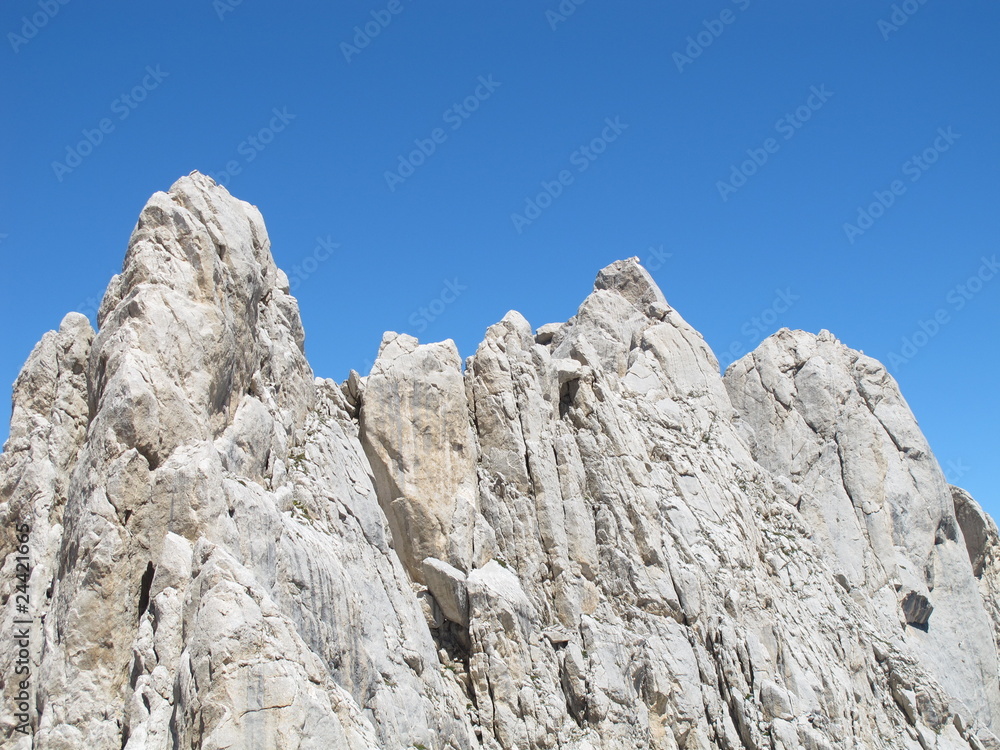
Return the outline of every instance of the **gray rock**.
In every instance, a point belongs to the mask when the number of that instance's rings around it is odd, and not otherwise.
[[[366,379],[360,415],[361,440],[374,475],[378,497],[387,516],[399,556],[413,579],[423,581],[422,561],[429,557],[441,560],[463,571],[469,571],[473,555],[473,529],[477,515],[476,450],[458,352],[452,341],[421,346],[410,336],[386,333],[371,373]]]
[[[32,645],[36,748],[142,748],[250,746],[250,738],[273,747],[375,747],[440,742],[471,748],[476,742],[460,689],[433,670],[417,675],[412,665],[435,663],[435,648],[404,570],[389,544],[389,534],[357,432],[339,390],[315,381],[302,353],[303,336],[295,303],[283,290],[259,213],[197,173],[150,199],[135,228],[122,273],[113,279],[102,306],[96,338],[83,316],[68,316],[59,333],[46,335],[17,382],[11,438],[0,460],[0,514],[5,534],[20,517],[30,521],[35,564],[30,584],[36,617]],[[14,628],[10,614],[2,625],[9,636]]]
[[[996,523],[982,509],[969,494],[960,488],[950,487],[954,503],[956,518],[976,577],[981,577],[990,558],[996,554],[998,534]]]
[[[464,627],[469,627],[469,606],[466,576],[461,571],[442,561],[432,558],[425,558],[422,563],[423,575],[429,589],[447,619]]]
[[[275,267],[259,212],[195,172],[149,200],[101,307],[99,333],[74,313],[36,346],[16,383],[10,437],[0,458],[0,537],[4,546],[0,600],[12,601],[19,544],[32,547],[30,663],[34,738],[16,734],[10,680],[0,715],[0,748],[143,750],[196,747],[674,750],[905,748],[999,748],[1000,585],[997,527],[966,493],[947,485],[916,422],[886,369],[829,335],[781,330],[720,376],[717,359],[634,258],[605,267],[573,318],[535,330],[515,311],[490,328],[464,369],[453,342],[421,344],[408,335],[386,334],[371,375],[352,373],[343,384],[314,377],[303,355],[304,334],[286,276]],[[11,643],[17,611],[10,605],[0,615],[0,636]],[[14,674],[14,649],[0,649],[0,675]]]
[[[540,326],[535,333],[535,342],[542,345],[546,345],[550,344],[555,336],[564,325],[560,323],[551,323]]]
[[[801,494],[799,509],[821,549],[829,550],[851,588],[851,598],[867,611],[867,620],[926,671],[927,678],[962,700],[989,727],[1000,717],[1000,691],[996,680],[982,677],[997,673],[996,648],[991,644],[995,621],[967,562],[969,555],[961,535],[952,493],[894,380],[878,362],[844,346],[826,331],[815,335],[783,329],[728,369],[724,380],[746,426],[753,455],[769,471],[789,478]],[[926,632],[896,629],[900,613],[897,596],[902,600],[903,621],[926,628]],[[950,653],[961,642],[961,660]]]
[[[913,625],[926,627],[931,614],[934,609],[925,595],[915,591],[909,590],[902,598],[901,605],[906,623]]]

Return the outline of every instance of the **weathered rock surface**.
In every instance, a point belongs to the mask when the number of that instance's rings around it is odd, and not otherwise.
[[[828,563],[845,579],[854,596],[867,604],[869,620],[890,631],[900,613],[904,622],[923,629],[905,628],[898,639],[936,681],[988,727],[1000,718],[997,653],[992,641],[991,623],[970,562],[969,546],[984,548],[985,534],[966,542],[951,490],[894,381],[878,362],[845,347],[824,331],[818,336],[782,330],[728,370],[725,383],[753,432],[750,441],[755,458],[776,476],[788,481],[800,511],[824,548],[834,552]],[[958,506],[969,532],[976,527],[972,505]],[[961,654],[952,651],[961,643]]]
[[[6,644],[18,635],[18,524],[30,550],[29,727],[18,733],[16,648],[0,649],[2,748],[429,748],[708,749],[1000,748],[1000,545],[996,525],[965,492],[948,486],[899,390],[881,365],[823,334],[780,331],[720,377],[716,358],[634,259],[607,266],[573,319],[536,330],[514,311],[492,327],[464,368],[454,345],[387,333],[370,375],[352,374],[342,385],[313,377],[303,353],[304,335],[286,277],[274,266],[260,213],[196,172],[150,200],[134,231],[122,273],[111,281],[95,335],[84,317],[72,313],[37,345],[15,385],[11,436],[0,456],[1,631]]]
[[[467,572],[472,567],[474,522],[476,517],[476,452],[461,371],[461,361],[453,341],[420,346],[414,337],[386,334],[370,376],[366,379],[360,419],[361,440],[373,470],[377,491],[391,528],[398,555],[414,579],[423,582],[422,560],[432,556]]]

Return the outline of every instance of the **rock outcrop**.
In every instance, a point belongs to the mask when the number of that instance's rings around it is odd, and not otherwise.
[[[72,313],[37,345],[15,385],[11,435],[0,458],[3,642],[27,641],[25,648],[0,648],[0,747],[105,750],[295,748],[820,750],[838,748],[1000,749],[1000,560],[997,527],[968,494],[946,482],[896,384],[880,364],[828,335],[781,330],[721,375],[714,355],[634,258],[605,267],[573,319],[535,329],[515,311],[493,326],[464,366],[452,341],[424,345],[408,335],[386,334],[371,373],[338,383],[314,377],[304,357],[304,334],[286,276],[275,267],[260,213],[196,172],[150,200],[133,232],[122,273],[111,280],[94,333],[85,317]],[[27,680],[15,676],[19,658],[31,669]],[[28,549],[31,571],[17,567]]]

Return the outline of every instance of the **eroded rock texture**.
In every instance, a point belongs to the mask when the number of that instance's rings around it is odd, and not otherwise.
[[[836,748],[1000,749],[1000,561],[997,527],[966,492],[948,486],[897,386],[880,364],[823,334],[780,331],[720,377],[716,358],[633,258],[607,266],[572,320],[536,330],[515,311],[491,328],[464,368],[453,342],[422,344],[408,335],[386,334],[371,373],[339,384],[314,377],[303,355],[303,331],[287,279],[274,265],[260,213],[196,172],[150,200],[134,231],[121,275],[114,277],[101,308],[99,332],[74,313],[36,346],[15,386],[11,436],[0,459],[1,633],[8,643],[16,633],[16,525],[31,526],[31,733],[16,732],[14,648],[0,649],[4,693],[0,747],[99,750],[289,748],[824,750]]]

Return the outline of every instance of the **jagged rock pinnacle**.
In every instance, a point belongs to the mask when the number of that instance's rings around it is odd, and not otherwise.
[[[11,436],[0,456],[1,632],[5,644],[24,637],[15,604],[19,585],[32,604],[25,687],[13,678],[20,650],[1,648],[0,748],[139,750],[179,748],[324,748],[778,750],[1000,748],[1000,576],[997,527],[964,491],[948,486],[898,387],[880,364],[823,333],[781,330],[720,376],[715,356],[633,257],[604,267],[572,319],[536,330],[516,311],[491,327],[463,371],[455,346],[386,333],[372,373],[339,383],[314,377],[302,351],[304,334],[286,276],[275,267],[261,214],[202,175],[194,173],[149,199],[101,306],[99,332],[74,313],[38,343],[15,385]],[[31,573],[19,583],[16,550],[31,549]],[[22,689],[28,724],[16,714]]]

